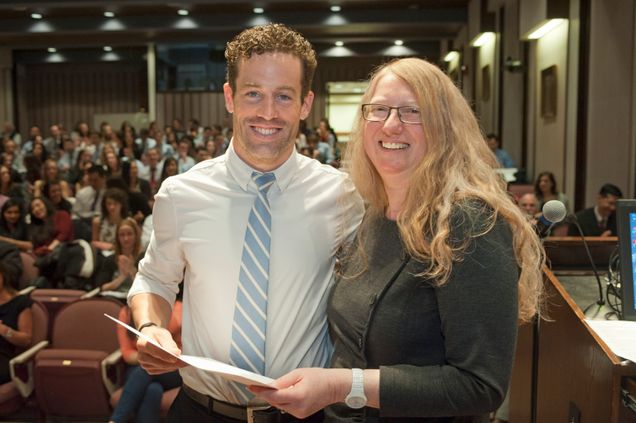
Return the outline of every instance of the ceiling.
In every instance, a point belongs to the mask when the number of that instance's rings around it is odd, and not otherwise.
[[[99,1],[85,0],[50,1],[35,1],[0,2],[0,45],[17,50],[56,48],[76,48],[109,46],[142,46],[149,42],[162,44],[203,43],[223,48],[225,43],[244,28],[267,22],[282,22],[298,30],[311,41],[321,56],[332,56],[335,41],[342,41],[352,55],[368,55],[389,54],[386,49],[393,48],[395,40],[403,40],[402,48],[414,54],[439,55],[441,43],[453,39],[467,22],[467,0],[296,0],[263,0],[245,1],[239,0],[179,1],[165,2],[154,0]],[[176,13],[181,8],[188,10],[189,15],[181,16]],[[264,13],[255,15],[253,7],[263,7]],[[329,10],[334,4],[342,7],[338,13]],[[40,13],[43,17],[38,20],[31,18],[31,13]],[[114,12],[114,17],[104,17],[104,11]]]

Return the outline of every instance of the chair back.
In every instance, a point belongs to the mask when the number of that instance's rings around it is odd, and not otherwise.
[[[32,307],[31,306],[32,314],[33,329],[32,334],[32,344],[33,346],[41,341],[49,339],[49,314],[45,306],[38,301],[34,301]]]
[[[123,303],[107,298],[88,298],[65,305],[58,313],[53,324],[52,345],[54,349],[82,349],[103,351],[108,354],[119,348],[117,333],[112,321],[104,316],[104,313],[114,316],[118,316]]]

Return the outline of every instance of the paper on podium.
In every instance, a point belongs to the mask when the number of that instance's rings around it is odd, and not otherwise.
[[[636,322],[616,320],[609,321],[603,320],[592,320],[586,319],[586,322],[617,356],[624,358],[636,363]]]
[[[225,378],[231,380],[247,385],[251,385],[275,389],[271,384],[275,380],[268,377],[239,368],[210,358],[187,355],[175,355],[164,348],[154,340],[148,337],[129,325],[107,314],[103,314],[107,317],[114,321],[139,337],[149,342],[158,348],[186,363],[199,369],[221,375]]]

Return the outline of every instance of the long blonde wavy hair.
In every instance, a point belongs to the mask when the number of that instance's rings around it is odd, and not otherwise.
[[[439,286],[448,281],[454,262],[460,260],[469,240],[458,246],[451,239],[451,218],[454,209],[474,207],[476,200],[486,205],[480,213],[486,213],[487,228],[471,236],[478,236],[490,230],[499,215],[506,220],[512,230],[514,254],[520,269],[519,288],[519,321],[529,321],[538,311],[542,286],[543,249],[533,229],[506,191],[504,181],[493,169],[497,160],[486,144],[474,114],[462,94],[448,77],[436,66],[418,58],[396,59],[381,66],[372,73],[369,86],[362,99],[363,104],[369,102],[381,77],[390,73],[405,81],[415,93],[422,116],[424,136],[428,146],[426,155],[410,177],[407,197],[396,220],[405,249],[413,258],[429,264],[422,276],[434,279]],[[345,156],[345,163],[354,183],[367,204],[367,215],[361,227],[361,234],[374,219],[384,215],[389,204],[382,179],[365,152],[363,143],[365,123],[359,110]]]

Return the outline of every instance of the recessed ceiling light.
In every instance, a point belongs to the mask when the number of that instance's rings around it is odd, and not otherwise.
[[[341,10],[341,6],[337,5],[332,5],[330,8],[331,11],[334,12],[340,12]]]
[[[31,16],[32,19],[34,19],[38,20],[43,18],[43,15],[39,13],[32,13]]]
[[[111,46],[104,46],[103,49],[106,52],[111,52],[113,50]]]
[[[342,41],[336,41],[335,44],[335,46],[340,47],[344,46],[344,42]]]
[[[112,18],[116,15],[112,12],[110,11],[106,11],[103,13],[104,17],[111,18]]]
[[[47,51],[50,53],[56,53],[57,51],[57,49],[53,47],[49,47],[48,49],[47,47]]]
[[[405,43],[404,42],[403,40],[398,40],[400,39],[396,40],[395,39],[394,44],[397,46],[401,46]]]
[[[255,14],[263,14],[264,12],[264,8],[260,7],[256,7],[252,9]]]
[[[185,9],[180,9],[176,12],[181,16],[187,16],[189,15],[189,11]]]

